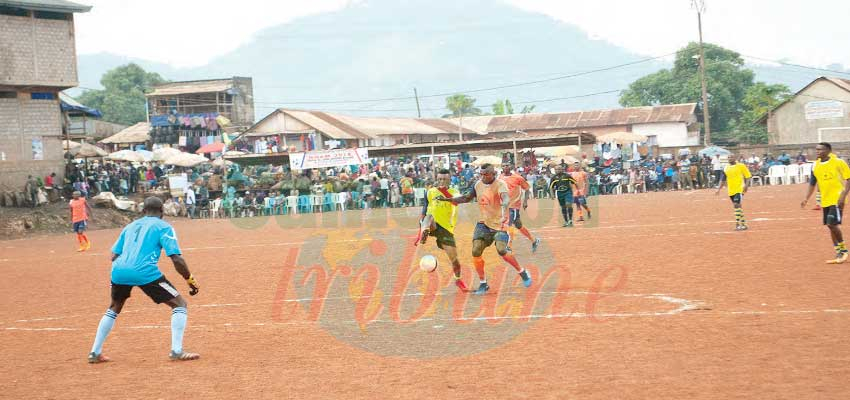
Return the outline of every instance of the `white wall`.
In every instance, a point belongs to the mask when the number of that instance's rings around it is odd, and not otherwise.
[[[655,136],[656,143],[650,143],[662,147],[687,146],[699,145],[699,138],[698,133],[694,132],[689,133],[687,129],[687,124],[679,122],[669,122],[665,123],[636,124],[632,125],[632,132],[637,133],[650,137]]]

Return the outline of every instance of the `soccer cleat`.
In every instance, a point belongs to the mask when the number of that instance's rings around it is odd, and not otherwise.
[[[91,242],[87,241],[85,244],[85,249],[83,250],[87,250],[91,249]]]
[[[184,351],[180,353],[176,353],[172,350],[169,355],[170,360],[175,361],[185,361],[196,360],[200,358],[200,355],[197,353],[192,353]]]
[[[78,252],[84,252],[86,249],[85,245],[83,245],[81,244],[77,251]]]
[[[93,352],[88,354],[88,363],[93,364],[107,362],[111,361],[111,359],[101,354],[96,354]]]
[[[537,250],[541,242],[541,239],[536,237],[532,243],[532,253],[535,253]]]
[[[746,225],[741,225],[741,229],[739,230],[743,231],[748,230],[748,226]]]
[[[531,286],[532,282],[532,280],[529,275],[527,269],[519,274],[523,281],[523,285],[527,288]]]
[[[460,279],[456,279],[455,284],[460,290],[464,292],[468,290],[468,289],[464,282]]]
[[[564,227],[573,227],[573,221],[571,220],[566,222],[565,221]]]
[[[592,218],[591,212],[588,208],[587,213],[587,218],[590,219]]]
[[[583,222],[585,221],[583,217],[580,217],[576,220],[579,222]]]
[[[485,282],[483,283],[481,283],[479,287],[474,293],[477,295],[482,295],[487,293],[487,290],[488,292],[490,288],[489,285]]]

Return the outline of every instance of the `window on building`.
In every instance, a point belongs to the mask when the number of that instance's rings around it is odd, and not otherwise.
[[[658,144],[657,136],[655,135],[648,135],[647,138],[647,145],[652,146],[657,146]]]
[[[17,92],[13,91],[0,91],[0,99],[16,99],[17,97]]]
[[[29,11],[25,9],[18,8],[5,6],[0,6],[0,15],[27,17],[29,16]]]
[[[39,19],[62,20],[70,20],[70,14],[66,13],[53,12],[45,11],[34,11],[34,17]]]
[[[35,92],[31,93],[31,99],[34,100],[54,100],[55,98],[55,94],[50,92]]]

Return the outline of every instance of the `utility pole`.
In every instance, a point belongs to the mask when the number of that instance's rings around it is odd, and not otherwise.
[[[413,88],[416,101],[417,112],[418,118],[421,118],[420,102],[419,101],[417,89],[415,87]]]
[[[701,85],[702,95],[703,110],[704,126],[705,130],[704,145],[709,146],[711,142],[710,135],[711,135],[710,126],[709,106],[707,88],[705,73],[705,58],[703,44],[702,28],[701,19],[701,15],[705,10],[705,5],[704,0],[692,0],[692,6],[696,9],[698,18],[699,42],[699,65]]]
[[[459,124],[459,141],[463,142],[463,112],[461,109],[460,113]]]

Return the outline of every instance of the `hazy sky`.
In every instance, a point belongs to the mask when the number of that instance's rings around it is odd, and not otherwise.
[[[167,0],[75,0],[94,7],[91,12],[77,15],[77,42],[79,54],[107,52],[161,62],[180,67],[203,65],[212,58],[226,53],[248,40],[260,29],[288,22],[297,17],[341,9],[353,0]],[[707,8],[703,20],[704,39],[749,55],[822,67],[835,62],[850,68],[850,52],[846,43],[850,35],[850,0],[705,0]],[[576,25],[595,38],[609,41],[639,54],[655,56],[672,52],[697,38],[696,15],[690,0],[492,0],[508,2],[526,10],[542,13],[564,22]],[[197,53],[191,43],[213,43],[205,53]]]

